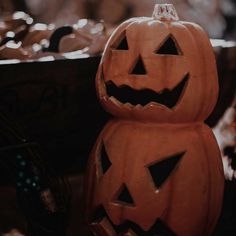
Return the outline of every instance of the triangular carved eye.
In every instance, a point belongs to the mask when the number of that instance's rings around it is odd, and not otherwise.
[[[117,47],[116,47],[113,49],[120,50],[128,50],[129,48],[127,38],[124,34],[124,36],[121,40]]]
[[[182,55],[182,53],[179,48],[177,44],[173,38],[172,36],[169,36],[159,49],[155,52],[156,54],[169,55]]]
[[[149,170],[155,185],[157,188],[158,190],[170,176],[173,171],[177,166],[180,161],[184,155],[185,154],[185,150],[184,152],[179,153],[172,156],[164,160],[154,164],[148,167]]]
[[[143,75],[147,74],[145,67],[145,66],[141,57],[142,56],[139,56],[138,60],[137,60],[133,69],[131,73],[129,74],[138,75]]]
[[[123,184],[118,193],[118,198],[117,196],[116,202],[117,202],[128,205],[134,206],[134,202],[132,197],[126,185],[124,184]]]
[[[102,144],[101,153],[100,159],[100,163],[103,175],[104,174],[108,171],[108,170],[112,164],[109,158],[105,148],[104,144]]]

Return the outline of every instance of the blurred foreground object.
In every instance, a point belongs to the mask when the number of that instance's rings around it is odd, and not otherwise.
[[[26,11],[28,10],[27,5],[25,1],[26,0],[1,0],[0,3],[0,16],[5,14],[6,13],[13,13],[15,11]]]
[[[226,21],[225,38],[228,39],[236,39],[236,1],[234,0],[219,0],[221,6],[221,10],[224,15],[224,17]]]
[[[34,4],[29,0],[29,5],[31,5],[31,9],[38,12],[39,19],[49,23],[56,22],[57,25],[59,20],[65,23],[70,23],[74,20],[75,14],[79,17],[86,17],[98,20],[103,20],[107,23],[114,24],[120,23],[126,19],[136,16],[151,15],[152,11],[153,5],[157,3],[171,3],[175,6],[179,13],[179,15],[182,20],[192,21],[199,24],[209,33],[210,37],[221,38],[225,29],[226,25],[220,9],[220,5],[218,0],[148,0],[150,1],[142,0],[92,0],[82,1],[84,0],[76,1],[57,0],[49,1],[51,0],[33,1]],[[50,20],[49,19],[48,14],[52,12]]]
[[[64,26],[66,24],[74,24],[80,18],[90,18],[98,21],[103,20],[107,23],[112,24],[117,24],[131,17],[137,16],[150,15],[152,12],[152,6],[157,3],[170,3],[174,4],[178,11],[181,19],[198,23],[209,33],[210,37],[217,38],[222,38],[227,26],[224,18],[222,12],[228,17],[226,20],[231,19],[233,10],[229,11],[230,7],[232,8],[233,4],[228,0],[172,0],[118,0],[76,0],[33,0],[35,1],[25,0],[30,13],[33,15],[37,22],[43,22],[48,24],[53,23],[58,27]]]
[[[19,206],[27,222],[27,236],[65,236],[67,224],[67,215],[69,199],[69,189],[67,185],[63,180],[56,177],[46,166],[41,158],[42,154],[38,144],[28,142],[22,134],[19,127],[10,119],[1,113],[0,116],[0,159],[1,181],[16,188],[16,195]]]
[[[54,23],[49,25],[40,23],[33,24],[34,22],[30,16],[23,12],[15,12],[14,14],[4,17],[0,24],[0,59],[8,59],[31,60],[39,59],[45,57],[51,56],[57,59],[79,57],[77,56],[86,57],[99,55],[103,52],[105,44],[110,34],[110,31],[104,23],[86,19],[79,19],[74,25],[65,25],[57,28]]]
[[[235,100],[231,107],[229,107],[226,111],[224,115],[213,130],[220,148],[221,152],[222,159],[224,167],[225,179],[227,180],[231,180],[231,181],[236,179],[236,175],[235,164],[233,168],[232,163],[235,163],[236,163],[236,133],[234,125],[235,125],[236,117],[236,98]]]
[[[10,232],[6,233],[5,233],[1,236],[25,236],[17,230],[16,229],[12,229]]]
[[[219,85],[220,89],[219,92],[219,96],[216,107],[211,115],[208,119],[207,122],[211,127],[215,127],[217,123],[223,116],[227,108],[228,108],[232,105],[235,98],[236,90],[236,81],[235,77],[236,71],[236,41],[232,41],[222,40],[213,39],[211,42],[215,52],[217,61],[217,66],[219,81]]]

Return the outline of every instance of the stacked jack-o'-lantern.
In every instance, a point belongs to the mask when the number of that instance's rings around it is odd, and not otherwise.
[[[167,4],[156,5],[153,17],[133,18],[121,24],[113,34],[108,42],[97,74],[96,83],[98,96],[104,108],[116,117],[107,124],[101,133],[92,151],[88,166],[86,181],[87,217],[92,230],[97,236],[112,236],[116,235],[135,236],[143,235],[152,236],[160,235],[165,236],[175,235],[182,236],[206,236],[211,234],[217,221],[220,212],[223,193],[224,181],[219,149],[211,130],[203,123],[214,107],[217,99],[218,89],[216,66],[213,51],[208,38],[204,31],[197,25],[192,23],[179,21],[173,5]]]

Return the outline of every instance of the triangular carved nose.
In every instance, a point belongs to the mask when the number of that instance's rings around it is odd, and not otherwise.
[[[164,43],[156,52],[156,54],[171,55],[180,55],[182,54],[178,48],[175,41],[171,38],[173,37],[168,37],[166,41]]]
[[[131,73],[131,74],[138,75],[143,75],[147,74],[146,71],[145,66],[141,57],[140,55],[138,59],[139,60],[137,60],[135,65]]]
[[[124,184],[123,184],[119,192],[118,191],[118,196],[116,200],[118,202],[122,204],[129,205],[134,205],[134,202],[132,197],[126,185]]]

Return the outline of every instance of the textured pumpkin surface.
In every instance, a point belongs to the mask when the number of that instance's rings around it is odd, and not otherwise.
[[[155,235],[206,236],[210,234],[218,218],[221,208],[224,181],[220,154],[214,137],[210,129],[203,124],[181,125],[165,125],[116,120],[108,123],[99,136],[90,157],[87,174],[87,190],[86,194],[88,219],[96,235],[100,236],[123,235],[137,236],[142,235],[154,236]]]
[[[106,47],[97,75],[96,82],[99,99],[106,110],[110,113],[117,117],[136,119],[149,121],[178,123],[199,121],[203,121],[208,117],[215,105],[218,93],[218,89],[216,65],[213,50],[207,35],[199,26],[193,23],[178,21],[161,21],[153,18],[143,17],[130,19],[119,26],[110,39]]]

